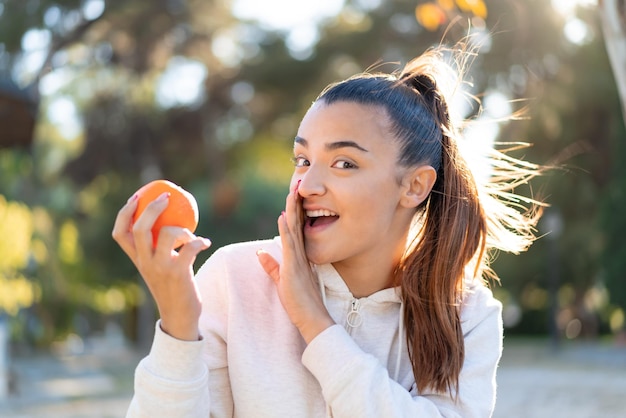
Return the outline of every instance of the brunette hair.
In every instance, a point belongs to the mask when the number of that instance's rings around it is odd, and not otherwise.
[[[437,172],[437,178],[429,196],[417,209],[414,219],[414,234],[396,271],[396,279],[401,288],[408,349],[417,386],[420,391],[429,388],[441,392],[458,390],[459,375],[464,361],[464,344],[459,311],[467,278],[496,277],[489,267],[489,250],[498,249],[516,253],[525,250],[535,238],[534,229],[539,216],[539,202],[514,194],[513,188],[540,173],[538,166],[513,158],[491,147],[487,164],[491,164],[493,174],[487,179],[477,179],[461,153],[460,123],[453,119],[446,100],[463,82],[463,74],[473,54],[468,48],[458,46],[453,49],[433,48],[407,64],[401,71],[390,74],[360,74],[326,88],[317,99],[329,104],[340,100],[383,108],[389,120],[392,138],[400,144],[399,163],[407,168],[430,164]],[[519,204],[525,202],[529,208]]]

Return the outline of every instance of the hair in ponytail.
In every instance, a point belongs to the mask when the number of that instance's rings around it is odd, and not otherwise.
[[[516,253],[525,250],[534,240],[534,227],[538,219],[537,202],[514,194],[513,188],[538,174],[539,167],[513,158],[492,148],[487,163],[492,165],[492,176],[486,181],[477,181],[461,153],[459,125],[450,112],[446,99],[461,85],[463,72],[473,54],[464,47],[449,50],[434,48],[407,64],[398,74],[361,74],[326,88],[317,99],[327,103],[346,101],[383,107],[390,121],[392,138],[400,144],[399,163],[408,168],[428,164],[437,171],[437,179],[429,196],[417,209],[414,219],[414,234],[396,271],[396,279],[401,288],[409,353],[418,390],[422,391],[427,388],[441,392],[457,390],[460,372],[464,361],[464,346],[459,311],[468,274],[472,277],[496,277],[489,268],[489,253],[493,248]],[[443,60],[444,54],[452,55],[454,66]],[[526,201],[531,209],[519,206]]]

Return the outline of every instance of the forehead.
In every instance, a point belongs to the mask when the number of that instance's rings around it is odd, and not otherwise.
[[[371,148],[377,145],[389,145],[396,142],[392,140],[389,118],[384,108],[380,106],[368,105],[345,101],[334,102],[329,104],[321,100],[314,103],[305,115],[298,130],[298,137],[306,139],[307,143],[349,140],[357,143],[367,149],[367,144]]]

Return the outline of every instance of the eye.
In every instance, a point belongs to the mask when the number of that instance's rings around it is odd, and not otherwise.
[[[332,167],[342,169],[354,169],[358,168],[355,164],[345,160],[339,160],[332,165]]]
[[[305,158],[301,156],[298,156],[291,159],[295,167],[301,167],[310,166],[310,161]]]

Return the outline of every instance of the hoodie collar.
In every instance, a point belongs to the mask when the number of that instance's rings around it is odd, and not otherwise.
[[[331,292],[347,298],[353,299],[354,297],[344,281],[332,264],[324,264],[322,265],[313,265],[316,271],[319,279],[324,285],[328,293]],[[398,286],[393,288],[386,288],[374,293],[373,294],[361,299],[366,299],[373,302],[380,303],[390,302],[401,303],[401,300],[399,295],[400,289]]]
[[[321,265],[313,265],[314,270],[316,271],[321,284],[323,284],[323,293],[331,292],[347,299],[355,299],[343,279],[331,263]],[[383,289],[367,297],[363,298],[376,303],[384,303],[391,302],[401,304],[400,291],[400,286]],[[282,251],[282,244],[280,236],[276,236],[272,239]],[[282,254],[280,258],[282,260]]]

